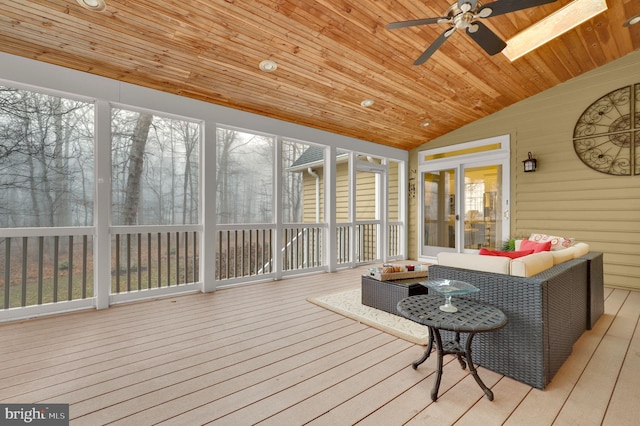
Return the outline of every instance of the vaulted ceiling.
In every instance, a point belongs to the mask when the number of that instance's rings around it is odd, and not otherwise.
[[[107,0],[107,10],[95,13],[81,7],[73,0],[0,0],[0,50],[5,52],[172,93],[408,150],[640,48],[640,24],[624,27],[623,22],[640,12],[640,0],[606,0],[610,9],[512,63],[502,53],[490,57],[464,31],[457,31],[424,65],[414,66],[413,62],[448,26],[440,24],[390,30],[385,28],[389,22],[443,16],[453,0]],[[571,2],[560,1],[482,20],[497,35],[505,40]],[[278,63],[275,72],[261,72],[259,62],[268,59]],[[375,100],[369,108],[360,106],[363,99]],[[427,128],[420,125],[426,121],[432,122]]]

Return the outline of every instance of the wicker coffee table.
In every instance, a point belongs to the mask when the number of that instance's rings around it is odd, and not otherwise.
[[[429,291],[425,286],[419,283],[427,278],[424,277],[412,278],[400,280],[394,280],[382,281],[370,276],[362,276],[361,284],[362,296],[362,304],[368,306],[394,314],[398,316],[397,306],[399,301],[406,297],[416,295],[425,294]]]
[[[493,400],[493,393],[482,381],[479,377],[472,360],[471,347],[473,336],[477,333],[497,330],[507,325],[507,319],[503,312],[489,304],[462,299],[456,299],[457,312],[445,312],[439,308],[443,303],[443,296],[427,295],[408,296],[400,301],[397,306],[398,312],[405,317],[429,328],[429,340],[427,349],[422,357],[411,365],[415,369],[429,357],[435,339],[437,354],[437,372],[436,381],[431,392],[431,400],[436,401],[441,380],[444,355],[455,354],[463,370],[468,364],[470,372],[489,400]],[[446,330],[455,332],[454,341],[442,341],[440,330]],[[460,333],[469,333],[463,348],[460,342]]]

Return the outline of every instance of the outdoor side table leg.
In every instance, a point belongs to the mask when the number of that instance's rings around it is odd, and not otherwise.
[[[430,326],[429,328],[428,326],[429,333],[428,344],[427,348],[422,357],[418,360],[412,363],[412,366],[414,370],[421,364],[426,361],[426,360],[430,355],[431,352],[433,348],[433,333]]]
[[[456,351],[455,355],[460,365],[463,370],[466,369],[466,364],[464,359],[459,351]],[[460,334],[459,332],[455,332],[455,342],[456,348],[461,348],[460,343]]]
[[[471,342],[473,337],[476,333],[469,333],[465,349],[465,354],[469,368],[470,372],[478,384],[484,392],[489,400],[492,401],[494,397],[493,393],[483,382],[479,377],[476,369],[473,363],[471,353]]]
[[[431,392],[431,398],[434,402],[437,400],[439,388],[443,371],[443,361],[444,351],[440,334],[438,329],[430,327],[430,331],[435,335],[436,342],[437,360],[437,369],[436,380]]]

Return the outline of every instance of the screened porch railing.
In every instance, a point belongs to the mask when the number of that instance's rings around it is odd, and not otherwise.
[[[281,267],[282,271],[298,271],[319,268],[325,265],[323,254],[325,225],[313,224],[293,224],[284,226],[281,230],[282,239],[278,245],[274,245],[275,231],[275,225],[252,225],[248,226],[234,225],[222,225],[219,230],[216,251],[216,280],[223,280],[247,277],[265,277],[274,273],[274,256],[280,256]]]
[[[301,224],[297,225],[289,225],[283,231],[282,249],[281,247],[283,271],[299,270],[316,268],[324,266],[322,253],[324,245],[325,227],[316,224],[310,225]]]
[[[0,238],[0,308],[4,310],[19,307],[23,307],[90,298],[94,296],[93,251],[93,228],[18,228],[3,231],[4,236]]]
[[[356,245],[356,263],[363,263],[372,262],[379,259],[377,250],[378,244],[378,236],[379,224],[374,222],[369,223],[361,222],[356,225],[355,233]]]
[[[216,268],[216,280],[224,280],[243,277],[267,276],[272,273],[273,261],[273,241],[274,229],[273,225],[243,227],[239,225],[233,226],[228,225],[219,229],[215,256]]]
[[[94,229],[87,228],[35,228],[4,230],[0,235],[0,310],[90,298],[94,297]],[[111,247],[111,295],[196,283],[200,280],[199,271],[201,230],[198,225],[186,226],[113,227],[110,231]],[[216,266],[216,280],[271,276],[274,272],[274,255],[279,257],[282,272],[301,272],[325,267],[328,260],[324,258],[326,231],[326,224],[293,224],[281,228],[281,241],[274,247],[275,226],[271,225],[263,226],[245,226],[229,225],[218,230],[215,258]],[[336,230],[337,265],[351,263],[351,245],[355,244],[356,263],[378,261],[377,246],[378,223],[358,223],[355,229],[355,241],[350,238],[351,228],[350,224],[339,224]],[[387,257],[401,256],[402,223],[389,224]]]
[[[195,283],[199,281],[199,244],[200,232],[198,226],[151,226],[142,228],[138,227],[129,229],[122,227],[113,227],[111,234],[111,294],[115,294]]]
[[[355,263],[361,263],[374,262],[379,260],[378,255],[378,235],[380,224],[376,221],[369,222],[358,222],[355,227]],[[346,223],[342,223],[337,225],[336,234],[336,246],[337,264],[348,264],[352,262],[350,249],[352,244],[350,236],[351,225]],[[403,224],[400,222],[394,222],[388,224],[387,233],[387,258],[392,259],[400,258],[404,255],[402,245],[402,236]]]
[[[390,259],[396,259],[404,257],[404,251],[402,245],[403,237],[402,239],[403,225],[401,222],[392,222],[388,224],[387,233],[387,257]]]

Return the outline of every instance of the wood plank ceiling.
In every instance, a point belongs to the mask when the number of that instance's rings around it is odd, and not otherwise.
[[[73,0],[0,1],[0,50],[5,52],[254,113],[408,150],[640,48],[640,25],[622,27],[626,19],[640,13],[640,0],[607,0],[610,9],[513,63],[501,54],[489,56],[462,31],[456,33],[421,67],[411,64],[447,26],[440,24],[392,30],[384,29],[388,22],[442,16],[454,0],[251,0],[107,0],[107,11],[97,13],[84,9]],[[504,40],[571,2],[559,0],[553,3],[482,20]],[[270,73],[259,71],[258,64],[267,58],[278,62],[277,71]],[[374,99],[374,105],[365,109],[359,104],[365,99]],[[427,120],[433,124],[425,128],[419,125]]]

